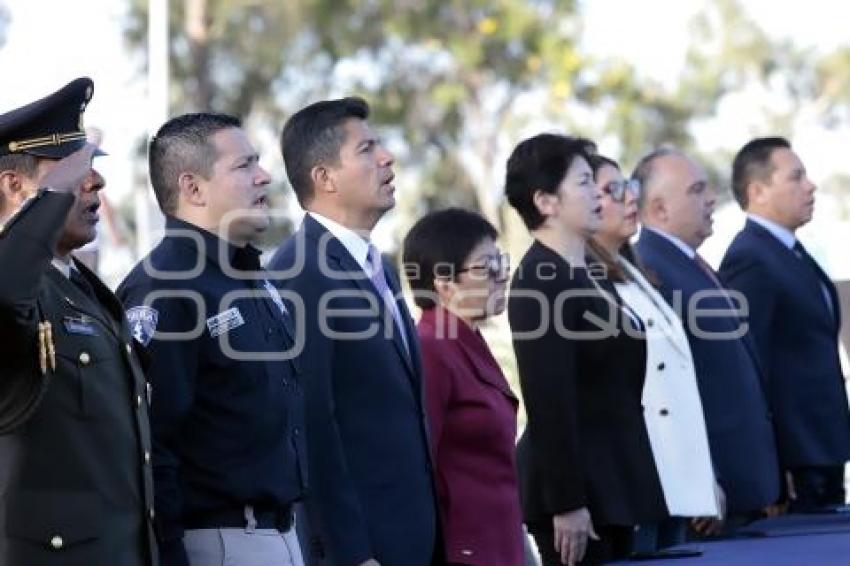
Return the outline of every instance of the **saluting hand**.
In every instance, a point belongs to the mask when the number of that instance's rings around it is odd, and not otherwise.
[[[380,563],[376,560],[371,558],[366,561],[361,563],[359,566],[380,566]]]
[[[72,193],[82,184],[91,171],[93,155],[99,146],[92,143],[86,143],[82,148],[55,163],[41,179],[41,187],[48,187],[56,191]]]
[[[573,566],[582,560],[586,552],[588,537],[596,541],[600,540],[594,529],[589,512],[585,506],[573,511],[554,516],[553,520],[555,549],[561,557],[561,563],[567,566]]]

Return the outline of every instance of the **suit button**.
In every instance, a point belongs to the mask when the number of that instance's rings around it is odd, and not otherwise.
[[[85,366],[89,364],[91,360],[91,356],[88,352],[82,351],[79,355],[78,359],[80,363],[81,364]]]
[[[668,416],[669,414],[669,413],[668,409],[664,408],[660,410],[659,413],[662,416]]]
[[[143,400],[141,395],[137,395],[136,398],[136,403],[137,409],[140,409],[142,405]]]
[[[62,537],[58,535],[54,535],[50,541],[50,545],[54,550],[58,550],[62,549],[64,545],[64,541]]]
[[[300,435],[300,429],[297,427],[296,426],[293,430],[293,435],[297,437],[298,436]]]
[[[152,506],[149,510],[149,517],[151,521],[153,521],[155,517],[155,514],[154,509]]]
[[[666,366],[664,362],[662,362],[657,365],[657,367],[658,371],[662,371],[664,370]]]
[[[474,552],[471,550],[467,549],[463,549],[462,551],[461,549],[461,554],[465,556],[473,556]]]
[[[654,325],[654,321],[652,318],[648,318],[646,322],[647,326],[649,327],[653,327]]]

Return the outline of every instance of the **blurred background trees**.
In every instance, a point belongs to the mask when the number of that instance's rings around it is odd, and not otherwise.
[[[399,169],[404,172],[398,216],[413,219],[433,208],[456,205],[476,208],[510,237],[516,226],[505,209],[501,189],[504,158],[530,123],[595,138],[628,169],[644,152],[666,142],[700,154],[722,186],[732,148],[708,148],[694,142],[701,126],[716,116],[719,103],[742,92],[763,91],[768,104],[751,121],[765,131],[793,136],[798,117],[815,115],[825,124],[846,122],[850,97],[850,47],[819,57],[786,41],[773,41],[735,0],[711,0],[692,23],[684,70],[675,87],[661,85],[626,61],[600,58],[581,50],[581,6],[571,0],[171,0],[171,112],[212,109],[239,115],[252,127],[274,140],[285,118],[300,106],[320,98],[359,93],[373,105],[373,119],[399,157]],[[126,35],[130,48],[144,54],[147,20],[147,1],[131,0]]]

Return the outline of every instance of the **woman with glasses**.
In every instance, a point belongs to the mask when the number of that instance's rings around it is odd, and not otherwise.
[[[718,499],[722,497],[714,477],[702,407],[689,345],[680,318],[653,287],[636,262],[629,240],[637,232],[637,217],[640,188],[635,180],[625,180],[616,161],[594,154],[590,162],[597,185],[602,190],[601,223],[590,244],[590,254],[622,299],[645,324],[647,352],[643,393],[644,418],[667,506],[672,518],[657,524],[644,524],[636,533],[636,542],[643,551],[651,551],[684,542],[687,528],[686,517],[692,518],[696,531],[710,534],[720,526],[716,518],[722,513]]]
[[[514,458],[518,401],[478,329],[489,317],[500,314],[505,309],[505,289],[509,268],[507,259],[496,246],[497,233],[494,227],[478,214],[460,209],[448,209],[427,214],[415,224],[404,240],[403,258],[406,275],[422,313],[418,326],[424,369],[425,390],[432,444],[435,455],[437,492],[448,564],[489,566],[523,566],[523,533]]]
[[[519,213],[534,239],[512,278],[508,312],[528,422],[517,449],[524,518],[546,566],[599,563],[627,557],[631,552],[634,525],[656,522],[666,517],[666,510],[643,419],[641,396],[645,372],[645,347],[639,318],[621,302],[614,289],[603,277],[598,283],[586,263],[586,243],[600,226],[601,198],[589,165],[594,146],[588,140],[544,133],[524,141],[515,148],[507,163],[506,190],[508,201]]]

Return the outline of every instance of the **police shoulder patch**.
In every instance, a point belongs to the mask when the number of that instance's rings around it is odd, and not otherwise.
[[[127,310],[126,314],[130,327],[134,339],[144,346],[148,346],[155,333],[158,321],[159,314],[157,310],[147,306],[137,306]]]

